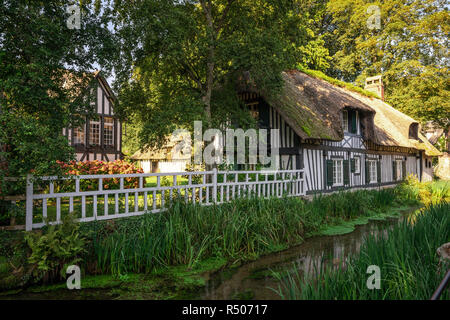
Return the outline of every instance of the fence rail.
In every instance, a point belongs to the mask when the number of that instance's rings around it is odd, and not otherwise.
[[[85,175],[66,177],[38,177],[28,176],[26,184],[26,230],[40,228],[47,224],[60,224],[64,214],[71,212],[77,212],[79,221],[83,222],[141,215],[149,212],[154,213],[166,210],[176,197],[187,202],[203,205],[219,204],[238,198],[255,196],[264,197],[300,196],[305,194],[303,170],[259,171],[221,171],[215,170],[209,171],[166,173],[118,174],[110,175]]]

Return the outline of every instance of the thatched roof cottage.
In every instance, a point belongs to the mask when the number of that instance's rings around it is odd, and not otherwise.
[[[305,73],[297,70],[283,71],[284,87],[280,96],[275,98],[267,96],[248,83],[241,85],[241,98],[255,110],[261,127],[280,129],[280,145],[281,165],[283,169],[305,169],[306,186],[309,193],[320,191],[331,191],[342,188],[367,187],[396,184],[410,174],[414,174],[423,180],[432,179],[431,157],[441,155],[420,132],[420,125],[417,121],[395,109],[383,101],[378,95],[385,95],[381,77],[367,78],[366,91],[311,72]]]

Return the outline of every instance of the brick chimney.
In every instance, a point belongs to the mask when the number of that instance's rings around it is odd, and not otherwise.
[[[377,76],[366,78],[365,85],[365,90],[372,92],[376,94],[384,101],[384,86],[382,81],[382,77],[381,75],[377,75]]]

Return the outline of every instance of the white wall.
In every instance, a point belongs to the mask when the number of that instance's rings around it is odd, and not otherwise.
[[[423,168],[422,177],[422,181],[432,181],[433,177],[433,169],[432,165],[428,167],[426,166],[426,162],[428,162],[428,163],[432,161],[432,159],[431,157],[427,157],[425,156],[422,160],[422,170]]]
[[[187,162],[188,161],[182,160],[178,161],[163,161],[159,162],[159,169],[161,173],[177,172],[181,172],[185,171]]]
[[[177,172],[184,172],[186,169],[187,160],[181,160],[179,161],[159,161],[158,164],[158,172],[164,173]],[[141,160],[140,163],[141,168],[143,169],[144,173],[151,173],[152,171],[152,167],[151,165],[152,161],[146,160]]]
[[[144,172],[145,173],[151,173],[151,161],[147,160],[141,160],[140,163],[140,165],[142,169]]]

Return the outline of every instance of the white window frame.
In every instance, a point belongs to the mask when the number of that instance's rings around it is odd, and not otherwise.
[[[74,138],[73,142],[75,146],[76,145],[84,145],[85,143],[86,135],[85,130],[85,126],[83,125],[82,127],[74,128],[73,132]]]
[[[359,156],[355,156],[357,157],[354,157],[355,165],[355,169],[354,173],[356,174],[360,174],[361,166],[361,158]]]
[[[342,121],[343,131],[346,133],[350,132],[349,131],[348,114],[348,111],[346,110],[345,109],[342,113]]]
[[[369,160],[368,162],[369,168],[368,173],[369,171],[369,182],[370,184],[375,183],[377,183],[377,160]]]
[[[103,142],[105,147],[113,147],[114,145],[114,119],[111,117],[104,117],[103,120]],[[106,120],[110,121],[112,122],[106,122],[108,121]]]
[[[332,172],[333,170],[333,186],[342,186],[344,185],[343,180],[343,159],[332,159],[333,163]]]
[[[396,161],[396,179],[397,181],[402,179],[403,171],[402,173],[403,169],[403,161],[399,159],[394,160]]]
[[[101,143],[101,123],[100,121],[96,121],[90,120],[89,125],[89,145],[94,145],[99,146]],[[96,139],[93,138],[95,137]],[[94,134],[95,132],[95,136]],[[98,138],[98,142],[97,140]]]
[[[356,134],[359,135],[361,134],[360,129],[359,111],[355,111],[356,123]]]

